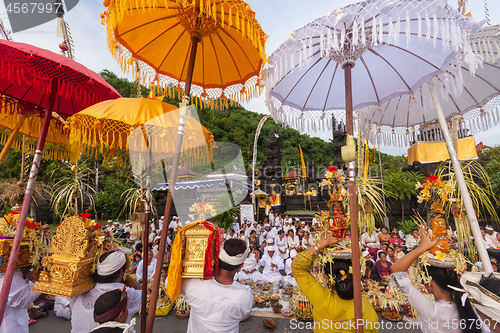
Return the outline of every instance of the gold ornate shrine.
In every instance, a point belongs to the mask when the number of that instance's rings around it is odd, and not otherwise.
[[[7,268],[8,263],[13,242],[13,239],[0,239],[0,272],[5,272]],[[32,254],[29,249],[30,241],[22,241],[21,245],[17,259],[16,268],[20,268],[21,267],[30,265],[30,261]]]
[[[198,224],[183,231],[180,236],[183,244],[182,265],[182,278],[203,278],[204,267],[205,263],[205,256],[209,238],[213,231],[207,228],[202,224]],[[211,262],[212,268],[215,263],[215,236],[212,241]]]
[[[40,273],[39,282],[33,289],[35,291],[52,295],[70,298],[77,296],[93,288],[95,284],[92,279],[92,267],[94,263],[94,258],[96,245],[88,242],[88,230],[85,220],[78,216],[73,216],[64,220],[57,228],[56,235],[52,238],[51,249],[52,256],[43,258],[43,264],[44,268],[50,265],[50,271],[45,271]]]

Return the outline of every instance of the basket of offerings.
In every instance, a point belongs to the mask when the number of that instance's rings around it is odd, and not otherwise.
[[[101,231],[101,225],[90,219],[90,214],[86,213],[81,213],[80,215],[72,216],[67,218],[61,222],[57,228],[56,234],[52,237],[50,250],[51,256],[43,257],[43,267],[50,270],[41,272],[39,278],[39,283],[34,286],[33,290],[39,292],[62,297],[71,298],[79,295],[93,288],[95,284],[92,279],[92,274],[95,270],[96,263],[101,254],[109,249],[114,248],[118,244],[114,238],[106,231]]]
[[[271,307],[273,307],[273,308],[277,306],[278,305],[281,298],[280,295],[272,295],[269,300],[270,302]]]
[[[294,295],[290,301],[290,308],[296,315],[299,320],[306,321],[312,321],[313,317],[312,312],[312,304],[308,300],[306,296],[299,290],[298,292],[294,294]]]
[[[412,322],[416,322],[418,318],[418,312],[411,304],[407,303],[402,307],[403,319],[403,320]]]
[[[383,309],[381,314],[383,318],[393,321],[399,321],[402,319],[400,314],[400,310],[404,308],[404,307],[407,302],[406,298],[401,292],[397,286],[392,288],[386,288],[386,292],[379,294],[380,305]]]
[[[27,218],[21,243],[19,253],[17,259],[16,268],[20,268],[33,265],[32,271],[34,276],[37,276],[40,269],[40,261],[43,256],[48,254],[48,243],[49,229],[48,225],[42,225],[33,221],[32,219]],[[19,211],[11,211],[0,219],[0,272],[6,271],[12,247],[14,237],[16,232],[19,219]]]
[[[258,294],[254,296],[254,298],[255,306],[259,308],[264,308],[267,306],[268,296],[263,294]]]
[[[382,310],[379,298],[382,293],[382,286],[376,282],[370,281],[368,283],[368,291],[364,292],[363,293],[362,295],[368,299],[370,303],[377,312],[381,312]]]
[[[175,309],[176,307],[176,314],[179,318],[184,319],[189,317],[190,313],[190,307],[185,301],[182,297],[181,297],[176,300]]]

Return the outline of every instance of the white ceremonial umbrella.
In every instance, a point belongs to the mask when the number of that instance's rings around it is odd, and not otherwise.
[[[466,17],[450,7],[442,0],[367,0],[345,6],[317,19],[298,30],[269,57],[270,61],[264,72],[266,87],[266,100],[272,116],[277,121],[303,131],[311,132],[329,128],[334,110],[345,110],[347,133],[353,136],[353,111],[371,105],[379,105],[399,96],[409,94],[438,73],[445,72],[451,62],[463,47],[465,56],[457,60],[470,64],[470,69],[474,72],[477,66],[475,56],[470,49],[467,31],[476,25]],[[361,302],[358,231],[357,222],[357,204],[355,188],[355,163],[350,161],[348,169],[354,286],[355,318],[362,318]]]
[[[474,53],[478,54],[484,57],[484,60],[491,63],[495,63],[498,58],[500,58],[500,25],[495,25],[493,26],[489,26],[482,28],[472,35],[471,38],[472,49]]]

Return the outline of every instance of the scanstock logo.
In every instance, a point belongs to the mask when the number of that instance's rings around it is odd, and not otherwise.
[[[70,11],[78,4],[79,0],[64,0],[64,9],[61,1],[47,0],[3,0],[10,23],[13,34],[14,33],[29,29],[40,25],[50,21],[56,19],[58,13],[64,13],[63,9],[66,11]]]

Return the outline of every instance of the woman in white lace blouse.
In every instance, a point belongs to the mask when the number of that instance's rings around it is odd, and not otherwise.
[[[454,290],[449,286],[461,288],[457,275],[452,269],[427,266],[427,272],[432,279],[430,283],[425,285],[428,292],[434,296],[435,302],[429,299],[412,285],[412,283],[406,272],[412,263],[423,253],[431,248],[436,244],[438,239],[431,241],[423,226],[420,230],[420,243],[417,248],[410,252],[394,263],[391,267],[391,277],[408,300],[419,313],[418,321],[421,325],[422,332],[427,333],[448,332],[453,333],[466,332],[477,333],[481,332],[482,322],[476,315],[468,299],[462,306],[462,297],[463,293]]]
[[[93,277],[94,281],[97,283],[94,288],[80,295],[70,299],[70,304],[72,312],[71,323],[72,328],[71,333],[88,333],[100,324],[94,322],[94,306],[97,299],[103,294],[109,291],[117,289],[125,288],[127,295],[127,307],[128,313],[127,324],[131,322],[132,316],[140,310],[142,293],[140,284],[129,276],[125,275],[127,263],[126,256],[124,253],[118,250],[109,251],[101,255],[96,266],[96,272]]]

